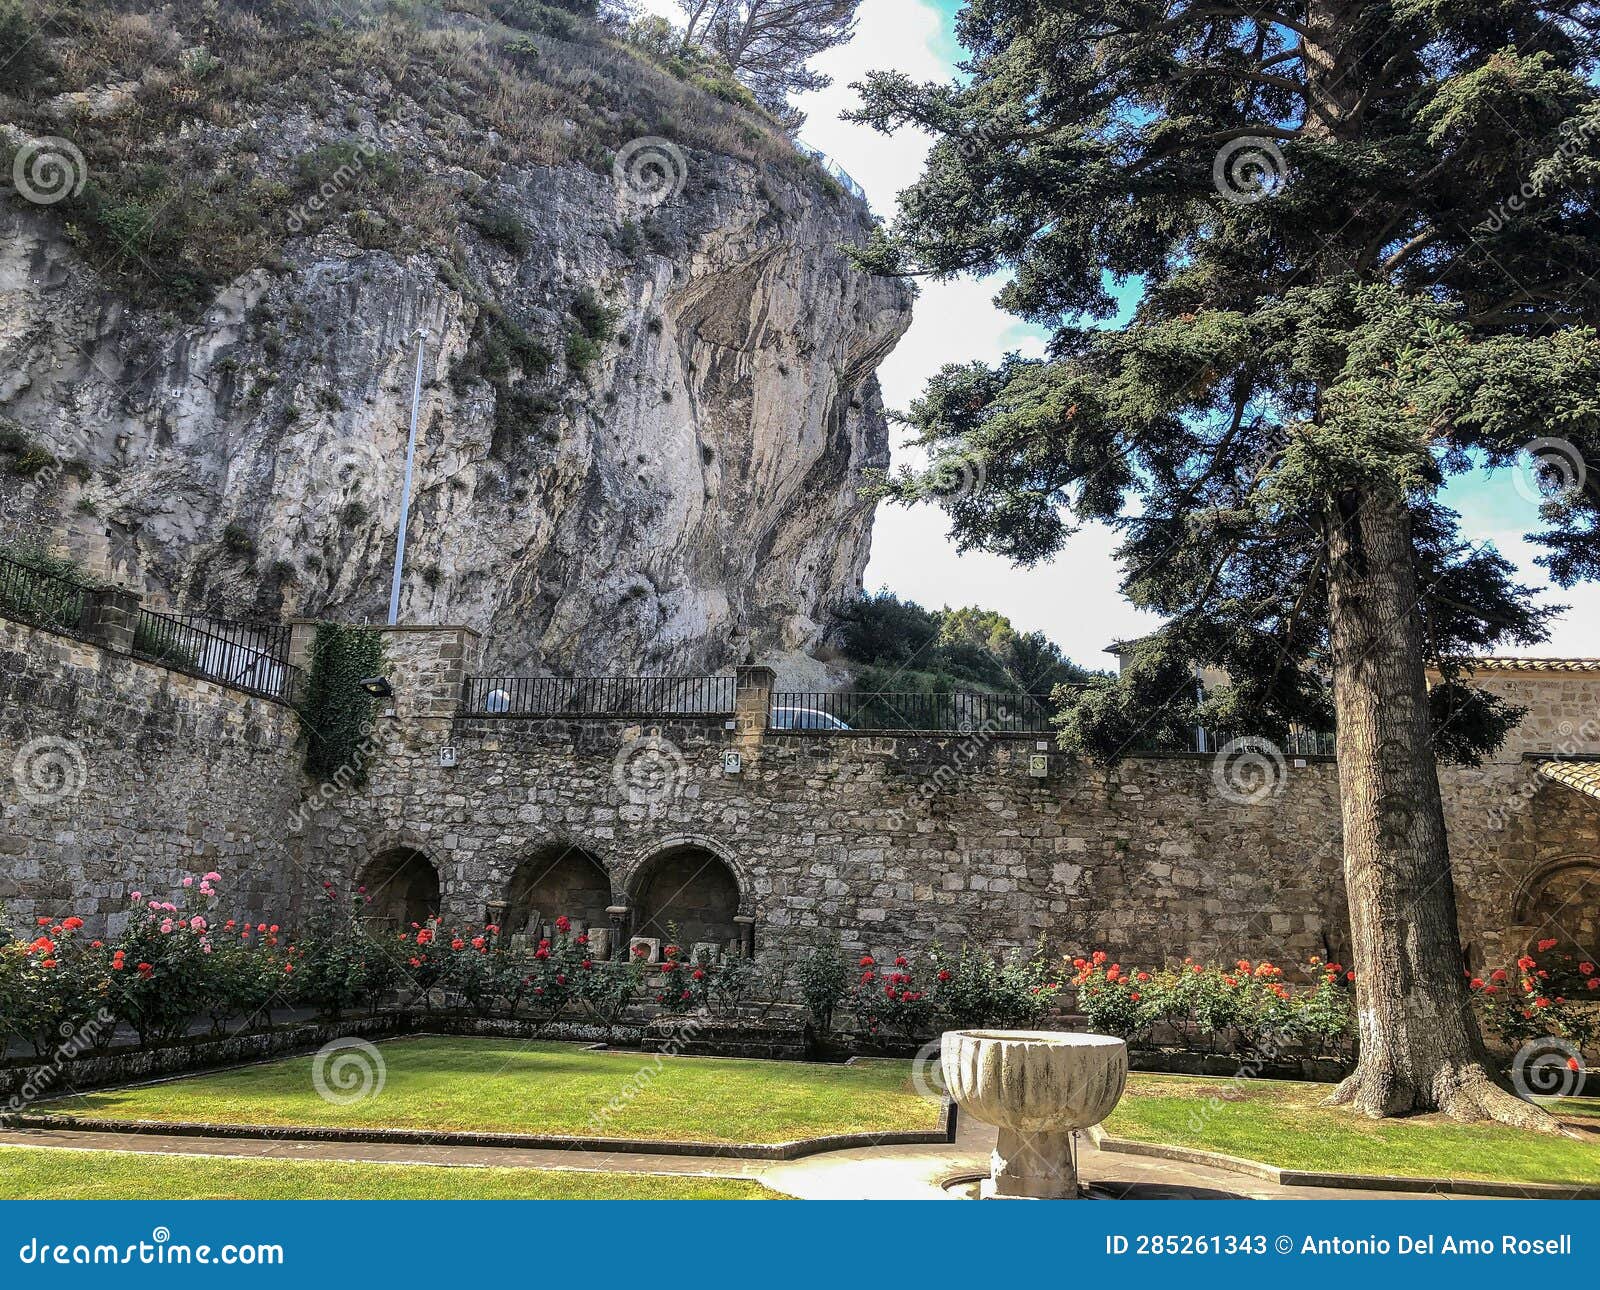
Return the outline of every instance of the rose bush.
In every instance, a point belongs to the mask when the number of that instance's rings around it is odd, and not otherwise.
[[[1310,984],[1296,988],[1285,982],[1283,969],[1269,960],[1238,959],[1230,967],[1210,967],[1187,958],[1181,966],[1149,971],[1112,962],[1104,950],[1095,950],[1090,956],[1071,959],[1078,1004],[1094,1030],[1123,1037],[1131,1043],[1145,1043],[1159,1024],[1185,1046],[1213,1052],[1269,1052],[1300,1045],[1320,1054],[1338,1052],[1350,1033],[1352,1016],[1351,987],[1355,975],[1340,966],[1311,959],[1305,967]]]
[[[1053,977],[1041,946],[1027,959],[1015,950],[1002,961],[988,953],[963,946],[959,954],[952,956],[936,943],[929,952],[933,971],[933,995],[937,1016],[948,1029],[990,1026],[1037,1028],[1056,1004],[1061,986]]]
[[[891,965],[881,969],[872,955],[864,955],[858,960],[859,975],[852,991],[852,1008],[860,1025],[870,1036],[888,1032],[906,1038],[920,1037],[930,1032],[936,1009],[934,998],[907,956],[896,955]]]
[[[1480,976],[1468,971],[1468,986],[1485,1030],[1499,1035],[1508,1045],[1519,1046],[1529,1040],[1553,1035],[1565,1039],[1581,1049],[1593,1045],[1600,1028],[1600,967],[1569,952],[1556,952],[1558,941],[1544,938],[1535,945],[1535,952],[1522,955],[1512,964],[1495,968]]]

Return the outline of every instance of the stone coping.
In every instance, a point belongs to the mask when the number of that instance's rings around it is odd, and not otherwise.
[[[23,1113],[5,1118],[6,1127],[129,1134],[258,1139],[301,1142],[333,1142],[462,1146],[788,1161],[826,1152],[884,1146],[944,1145],[955,1142],[958,1112],[954,1103],[946,1097],[941,1104],[941,1127],[936,1130],[841,1134],[771,1143],[724,1143],[468,1131],[439,1131],[400,1129],[218,1124],[203,1122],[130,1120]]]
[[[1115,1138],[1097,1124],[1087,1131],[1098,1150],[1203,1165],[1268,1181],[1278,1185],[1529,1199],[1600,1199],[1600,1185],[1572,1185],[1447,1178],[1430,1176],[1368,1175],[1283,1168],[1251,1159],[1195,1148]]]

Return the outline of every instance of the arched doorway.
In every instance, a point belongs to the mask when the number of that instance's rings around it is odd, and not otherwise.
[[[1540,941],[1556,940],[1555,953],[1568,953],[1579,959],[1600,960],[1600,860],[1587,857],[1571,857],[1548,865],[1534,877],[1516,903],[1514,932],[1523,942],[1513,948],[1531,953]]]
[[[518,863],[507,893],[507,909],[502,930],[507,935],[538,936],[559,917],[565,916],[578,928],[606,927],[611,895],[610,878],[596,857],[580,848],[568,845],[547,848]]]
[[[368,900],[368,921],[379,929],[396,932],[407,930],[414,923],[424,923],[440,911],[440,880],[438,870],[424,853],[410,848],[395,848],[374,858],[363,870],[360,879]]]
[[[687,953],[696,943],[709,942],[725,945],[740,940],[739,928],[734,919],[740,909],[740,893],[735,875],[724,861],[712,851],[688,843],[660,853],[644,864],[635,882],[633,935],[677,941]]]

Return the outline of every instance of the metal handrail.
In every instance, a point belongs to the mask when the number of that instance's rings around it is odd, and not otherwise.
[[[37,568],[7,556],[0,555],[0,615],[61,631],[76,632],[81,631],[92,587]]]
[[[820,733],[870,729],[972,733],[1050,733],[1054,708],[1049,694],[998,693],[962,691],[940,693],[844,691],[840,692],[774,692],[768,717],[769,730]]]
[[[732,676],[541,677],[533,676],[469,675],[463,689],[461,715],[506,717],[539,716],[598,719],[627,716],[724,716],[733,714],[736,679]]]
[[[300,671],[288,663],[290,628],[285,624],[254,624],[212,619],[206,616],[169,614],[141,608],[135,629],[133,652],[142,657],[237,689],[285,700],[296,695]]]

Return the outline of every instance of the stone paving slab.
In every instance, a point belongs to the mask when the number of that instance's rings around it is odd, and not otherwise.
[[[0,1145],[127,1151],[266,1159],[332,1160],[461,1167],[510,1167],[753,1179],[780,1193],[807,1200],[947,1200],[960,1198],[944,1186],[952,1180],[986,1175],[995,1129],[964,1116],[953,1144],[857,1148],[776,1163],[747,1159],[438,1144],[321,1142],[104,1132],[52,1128],[0,1130]],[[1285,1185],[1201,1164],[1100,1151],[1080,1136],[1080,1173],[1095,1196],[1130,1199],[1471,1199],[1437,1194]]]

